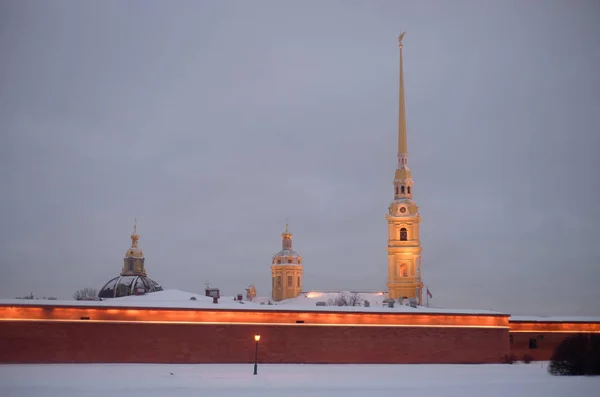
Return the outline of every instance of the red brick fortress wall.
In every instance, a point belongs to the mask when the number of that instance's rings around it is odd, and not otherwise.
[[[260,334],[259,362],[269,363],[501,363],[510,350],[508,315],[479,315],[446,313],[398,312],[309,311],[210,309],[141,308],[47,305],[0,305],[0,362],[10,363],[248,363],[254,360],[254,334]]]
[[[508,351],[508,329],[498,328],[390,327],[319,326],[313,325],[271,325],[128,323],[100,322],[6,321],[0,324],[0,362],[7,363],[246,363],[253,362],[255,343],[252,336],[258,332],[261,336],[259,347],[259,362],[266,363],[499,363]]]
[[[581,333],[600,333],[600,322],[596,321],[581,322],[569,321],[516,321],[510,320],[510,353],[520,361],[526,354],[536,361],[545,361],[550,360],[555,349],[566,337]]]
[[[520,360],[527,355],[531,356],[532,360],[537,361],[547,361],[551,359],[552,354],[557,346],[568,336],[573,334],[565,333],[533,333],[511,333],[510,338],[510,347],[512,355],[517,359]],[[530,347],[530,339],[536,339],[535,347]]]

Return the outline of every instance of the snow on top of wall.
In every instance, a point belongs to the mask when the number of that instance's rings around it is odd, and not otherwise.
[[[414,308],[400,304],[396,301],[393,308],[389,308],[384,301],[387,299],[387,293],[383,292],[365,291],[311,291],[309,292],[302,292],[298,297],[284,300],[277,303],[278,305],[285,306],[285,310],[299,307],[312,310],[337,311],[374,312],[399,312],[429,314],[439,313],[440,314],[476,314],[499,315],[505,313],[488,310],[458,309],[437,308],[421,306]],[[358,295],[360,304],[363,305],[365,300],[369,301],[371,307],[357,306],[353,307],[345,306],[316,306],[316,302],[326,302],[333,301],[342,294],[349,296],[355,293]]]
[[[311,291],[309,292],[303,292],[298,296],[294,298],[288,299],[278,302],[279,305],[303,305],[316,306],[316,302],[327,302],[331,300],[334,301],[342,294],[348,297],[355,293],[358,295],[358,299],[361,305],[363,305],[365,300],[369,301],[371,307],[376,306],[383,306],[383,301],[387,299],[387,293],[382,292],[368,291],[364,292],[358,291]],[[395,301],[395,306],[397,306],[399,302]]]
[[[157,291],[152,293],[148,293],[144,295],[135,295],[117,298],[105,301],[106,302],[143,302],[154,301],[152,302],[161,301],[167,302],[180,301],[190,301],[192,297],[196,299],[196,301],[203,301],[212,303],[213,299],[204,295],[182,291],[174,289],[167,289],[169,290]]]
[[[574,322],[587,322],[585,323],[594,322],[600,322],[600,317],[592,317],[570,316],[511,316],[509,321],[522,322],[560,322],[565,323]]]
[[[370,301],[371,307],[355,306],[316,306],[316,302],[338,297],[339,292],[316,292],[302,293],[299,297],[275,303],[271,305],[265,304],[262,298],[259,302],[241,301],[235,301],[233,297],[222,296],[216,305],[211,298],[199,294],[176,290],[165,290],[137,296],[130,296],[99,301],[49,300],[0,299],[0,305],[63,306],[92,307],[124,307],[201,309],[226,310],[293,311],[329,312],[411,313],[432,314],[508,315],[503,313],[488,310],[449,309],[421,307],[414,308],[396,303],[392,309],[382,304],[386,294],[369,292],[360,294],[362,298]],[[197,300],[189,300],[193,296]]]

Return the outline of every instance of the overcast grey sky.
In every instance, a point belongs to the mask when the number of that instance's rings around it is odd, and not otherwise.
[[[254,282],[260,296],[270,295],[270,256],[281,248],[280,236],[288,217],[295,247],[304,257],[304,289],[386,289],[387,206],[394,196],[392,183],[396,162],[398,60],[397,35],[404,29],[404,67],[410,164],[415,182],[414,196],[422,215],[423,277],[437,306],[502,310],[516,314],[600,315],[600,205],[600,133],[600,3],[596,1],[301,1],[0,1],[0,297],[10,298],[30,293],[69,299],[78,287],[99,287],[119,273],[136,216],[149,275],[167,288],[199,292],[207,280],[230,295]]]

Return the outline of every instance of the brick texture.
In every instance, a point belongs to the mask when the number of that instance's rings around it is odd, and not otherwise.
[[[501,363],[510,348],[507,328],[388,327],[319,326],[309,325],[280,325],[129,323],[96,322],[2,321],[0,325],[0,362],[5,363],[251,363],[254,359],[254,333],[260,333],[259,362],[264,363]]]
[[[576,333],[562,333],[538,332],[536,333],[520,332],[518,333],[510,333],[510,345],[511,353],[516,356],[517,359],[521,359],[526,354],[532,355],[534,361],[545,361],[550,360],[554,349],[567,337]],[[530,348],[529,342],[531,339],[535,339],[537,344],[537,348]]]

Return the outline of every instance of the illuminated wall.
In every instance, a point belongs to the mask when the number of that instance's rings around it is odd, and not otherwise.
[[[508,328],[508,315],[433,314],[418,314],[391,312],[385,313],[333,311],[264,310],[181,309],[159,308],[129,308],[93,306],[40,306],[21,305],[17,306],[0,306],[0,320],[34,320],[51,321],[80,320],[84,321],[151,322],[203,323],[208,324],[216,323],[235,324],[296,324],[300,323],[318,325],[342,325],[371,327],[390,326],[485,328]]]
[[[508,315],[436,314],[386,312],[384,308],[379,312],[314,311],[278,310],[272,306],[263,310],[143,308],[92,306],[0,305],[0,362],[22,362],[39,363],[72,362],[217,363],[240,363],[253,361],[254,333],[261,333],[259,361],[274,363],[492,363],[503,362],[505,356],[511,353],[520,359],[527,353],[535,360],[549,360],[554,349],[566,336],[583,332],[600,333],[600,322],[510,321]],[[134,348],[123,348],[130,339]]]
[[[0,362],[17,362],[40,363],[73,362],[216,363],[240,363],[252,361],[254,345],[253,334],[261,334],[259,361],[274,363],[486,363],[501,362],[508,349],[508,315],[434,315],[394,313],[365,313],[252,310],[212,310],[86,307],[0,306]],[[132,348],[126,348],[129,334]]]
[[[526,355],[531,356],[533,360],[550,360],[554,349],[568,336],[580,333],[600,333],[600,321],[581,322],[569,321],[516,321],[510,320],[510,348],[511,352],[517,359],[521,359]]]

